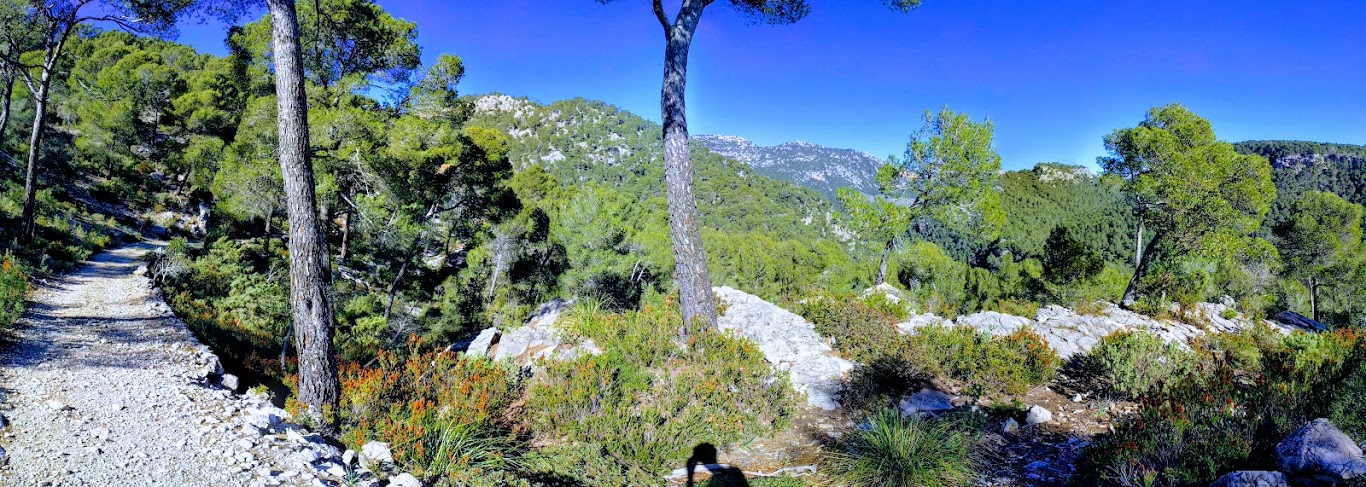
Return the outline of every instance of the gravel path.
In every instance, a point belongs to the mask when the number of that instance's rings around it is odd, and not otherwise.
[[[176,318],[146,277],[139,275],[140,257],[156,247],[143,242],[102,253],[75,273],[38,286],[27,314],[20,321],[17,343],[0,349],[0,410],[10,423],[0,441],[9,458],[0,471],[0,485],[111,486],[121,485],[236,486],[322,483],[307,466],[319,456],[304,452],[309,446],[298,432],[274,431],[275,423],[263,430],[249,424],[268,406],[263,396],[238,396],[204,379],[218,361]]]

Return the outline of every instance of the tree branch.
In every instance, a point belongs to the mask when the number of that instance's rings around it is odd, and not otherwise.
[[[667,17],[662,4],[662,0],[653,0],[653,9],[657,18],[664,30],[666,37],[670,34],[671,27],[670,23]]]

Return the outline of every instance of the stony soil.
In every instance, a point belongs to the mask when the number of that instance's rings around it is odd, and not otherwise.
[[[296,462],[298,447],[283,435],[270,435],[245,423],[256,407],[268,407],[260,395],[237,396],[205,379],[218,361],[173,314],[146,278],[134,272],[141,266],[140,258],[155,247],[144,242],[105,252],[71,275],[37,285],[28,313],[20,320],[15,340],[0,350],[0,410],[11,424],[0,437],[7,458],[0,470],[0,485],[104,486],[109,485],[172,485],[179,486],[312,484],[317,481],[305,462]]]

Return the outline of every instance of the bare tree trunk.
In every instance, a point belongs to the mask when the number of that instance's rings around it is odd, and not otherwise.
[[[347,261],[351,237],[351,209],[347,208],[343,213],[342,234],[342,238],[339,255],[339,264],[343,264]]]
[[[1147,268],[1150,264],[1161,236],[1160,233],[1154,235],[1139,255],[1139,259],[1136,265],[1135,272],[1131,280],[1127,286],[1121,301],[1121,304],[1126,307],[1130,307],[1137,302],[1138,285],[1146,273]]]
[[[884,249],[881,254],[880,266],[875,285],[881,285],[885,283],[888,270],[888,263],[890,254],[894,247],[895,239],[888,241]]]
[[[9,68],[2,68],[4,75],[0,77],[0,83],[4,83],[0,88],[0,150],[4,149],[5,136],[11,116],[12,97],[14,81],[14,76],[10,73]]]
[[[327,434],[336,435],[336,410],[339,400],[339,381],[333,342],[333,312],[329,255],[317,209],[315,179],[308,155],[309,139],[305,88],[298,23],[294,0],[266,0],[272,20],[274,57],[278,103],[279,153],[288,213],[292,316],[295,329],[295,347],[299,358],[298,399],[306,408],[305,414]]]
[[[668,210],[675,262],[675,277],[679,285],[680,303],[684,321],[680,336],[686,338],[690,333],[714,327],[716,323],[716,308],[708,272],[706,257],[699,226],[699,217],[694,191],[694,179],[685,106],[686,73],[690,45],[706,2],[685,1],[673,26],[667,29],[667,43],[661,101]]]
[[[1135,245],[1135,267],[1137,268],[1142,259],[1143,245],[1143,237],[1144,225],[1140,217],[1140,219],[1138,223],[1137,234]]]
[[[263,254],[269,255],[271,241],[272,223],[274,214],[274,210],[271,210],[265,217],[263,239]]]
[[[1310,291],[1311,316],[1314,321],[1320,321],[1317,296],[1318,294],[1319,284],[1314,277],[1310,277],[1309,289]]]
[[[24,202],[22,214],[22,237],[25,242],[31,242],[36,235],[36,210],[37,166],[41,151],[43,128],[45,122],[51,81],[51,72],[45,68],[42,73],[35,99],[34,118],[27,159]]]

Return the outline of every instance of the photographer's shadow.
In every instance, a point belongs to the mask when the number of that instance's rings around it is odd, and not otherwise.
[[[710,487],[749,487],[749,483],[740,468],[719,464],[717,457],[717,449],[709,443],[702,443],[695,447],[692,455],[687,461],[687,487],[697,486]],[[711,474],[704,484],[698,484],[695,478],[696,471],[700,468]]]

